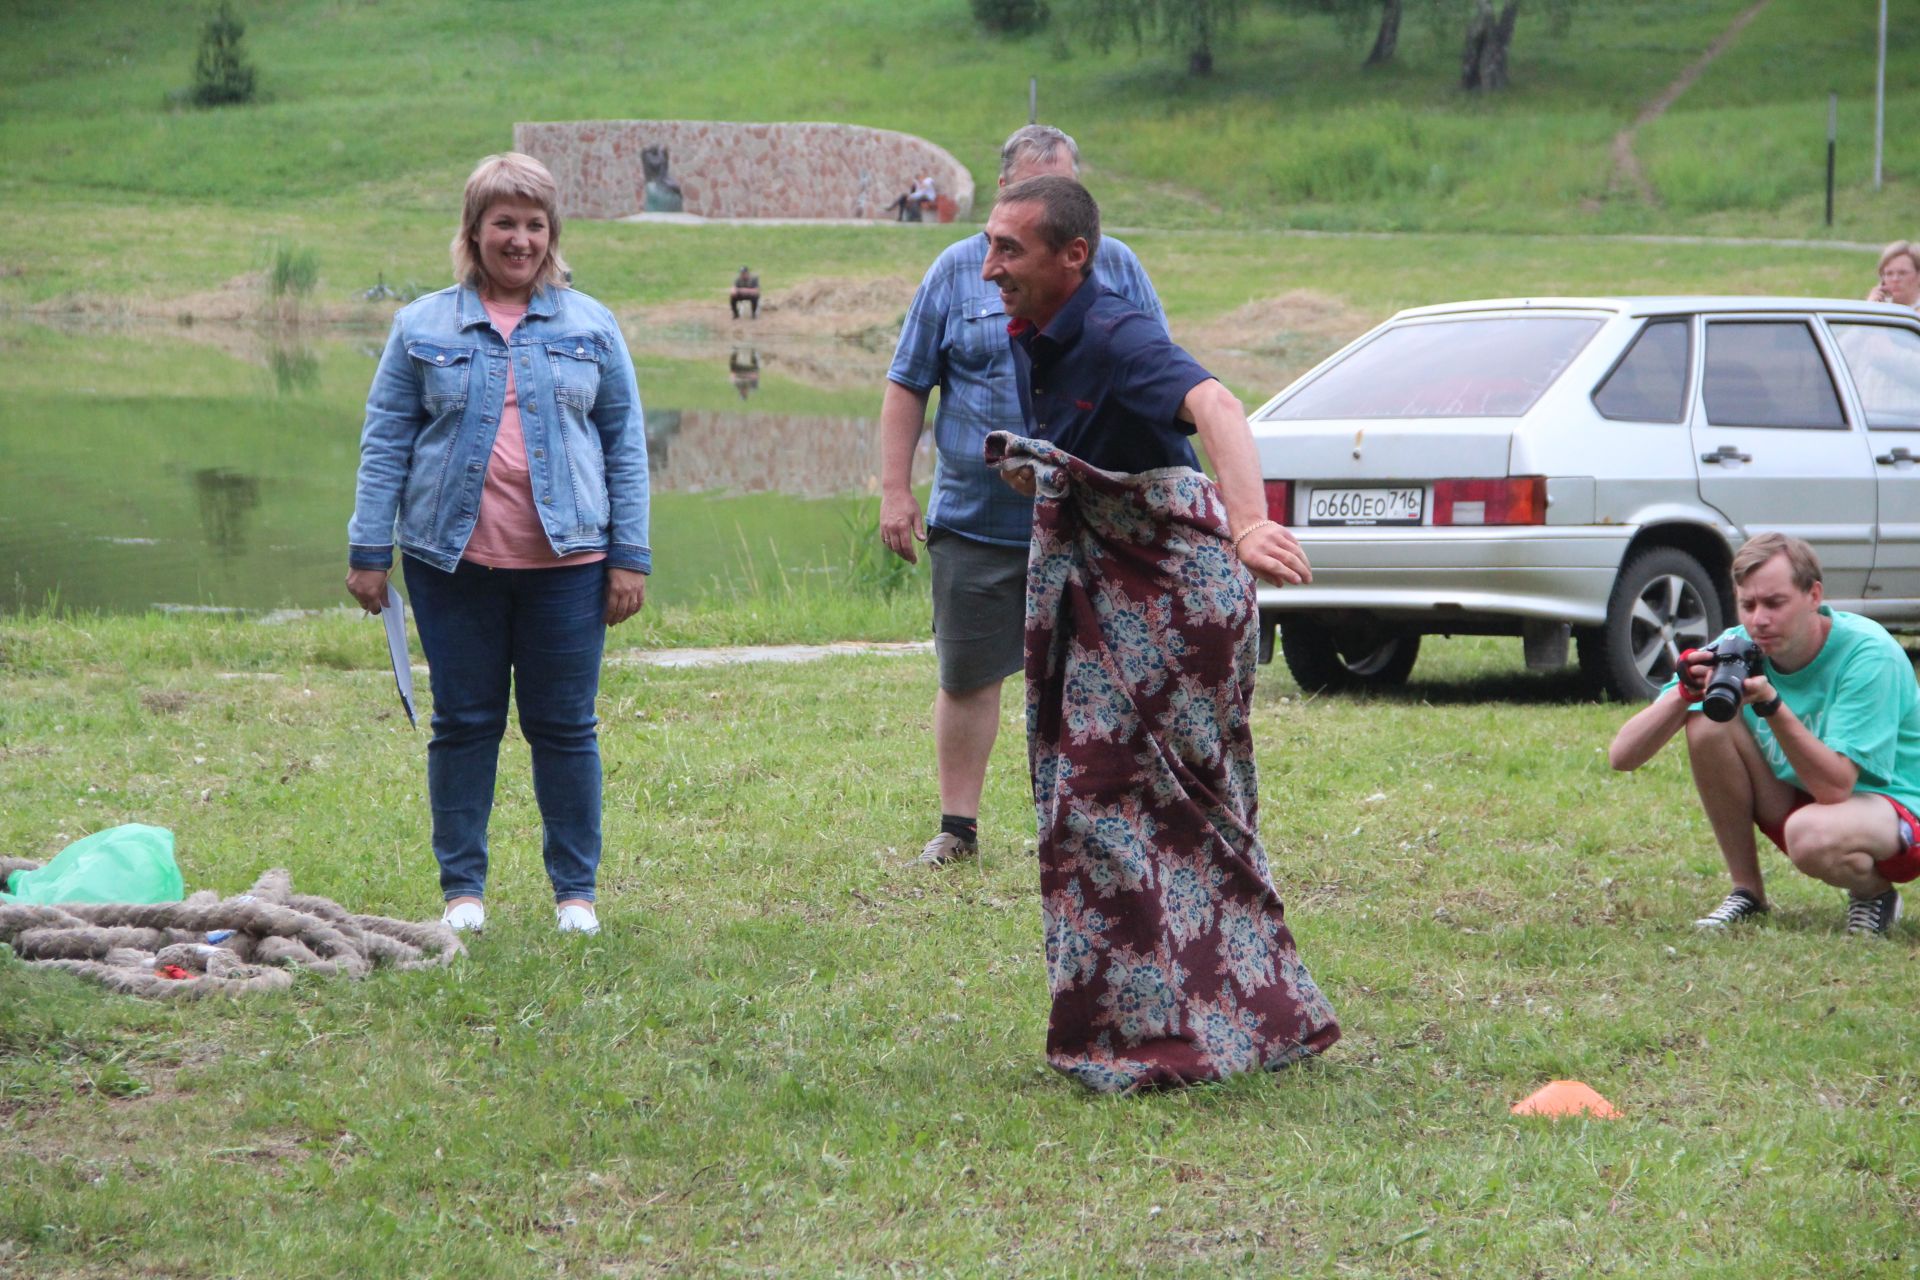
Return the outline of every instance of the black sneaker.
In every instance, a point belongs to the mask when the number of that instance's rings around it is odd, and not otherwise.
[[[1718,930],[1748,919],[1766,914],[1770,909],[1747,890],[1736,888],[1712,911],[1694,922],[1696,928],[1706,930]]]
[[[1849,902],[1846,920],[1846,932],[1850,935],[1866,935],[1887,936],[1902,914],[1901,896],[1896,888],[1890,888],[1883,893],[1867,899],[1852,898]]]

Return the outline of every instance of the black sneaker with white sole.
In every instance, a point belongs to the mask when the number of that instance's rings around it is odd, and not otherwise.
[[[1849,902],[1846,920],[1846,932],[1850,935],[1887,936],[1902,914],[1901,896],[1896,888],[1890,888],[1880,894],[1866,899],[1852,898]]]
[[[1724,929],[1736,923],[1767,914],[1769,907],[1745,889],[1736,888],[1713,910],[1694,922],[1696,928],[1712,930]]]

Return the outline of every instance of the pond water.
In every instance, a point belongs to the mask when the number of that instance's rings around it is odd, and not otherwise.
[[[0,414],[0,557],[0,614],[47,606],[113,612],[165,609],[303,609],[344,604],[345,525],[351,510],[363,404],[385,331],[288,335],[236,329],[30,325],[0,324],[0,352],[14,384]],[[845,575],[876,517],[879,464],[876,412],[887,356],[837,343],[735,347],[694,337],[635,346],[653,472],[651,602],[686,603],[754,591],[784,575]]]

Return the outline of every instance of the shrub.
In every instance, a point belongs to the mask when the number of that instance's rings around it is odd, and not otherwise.
[[[223,0],[203,26],[194,67],[193,101],[201,107],[250,102],[255,94],[255,71],[241,46],[246,26],[232,11],[227,0]]]
[[[1048,22],[1049,10],[1045,0],[970,0],[971,11],[976,21],[988,31],[1006,34],[1020,34],[1037,30]]]

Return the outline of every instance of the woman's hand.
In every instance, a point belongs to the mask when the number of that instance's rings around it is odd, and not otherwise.
[[[346,589],[367,613],[375,615],[381,613],[387,598],[389,574],[386,570],[351,569],[346,579]]]
[[[1031,467],[1019,467],[1000,470],[1000,478],[1013,489],[1026,497],[1034,497],[1037,492],[1037,477]]]
[[[605,623],[609,626],[616,626],[638,613],[644,603],[647,575],[638,571],[616,568],[611,568],[607,576]]]

